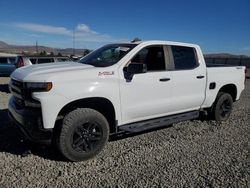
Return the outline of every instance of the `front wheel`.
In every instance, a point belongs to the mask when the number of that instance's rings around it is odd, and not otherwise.
[[[109,127],[108,123],[106,119],[102,114],[95,110],[87,108],[79,108],[67,114],[63,120],[62,126],[57,140],[58,140],[57,144],[59,149],[63,156],[69,160],[74,161],[79,161],[86,160],[93,157],[99,153],[104,147],[108,140],[109,134]]]
[[[227,93],[221,92],[219,92],[215,102],[212,108],[212,117],[217,121],[225,121],[229,118],[232,111],[233,104],[233,100],[231,95]]]

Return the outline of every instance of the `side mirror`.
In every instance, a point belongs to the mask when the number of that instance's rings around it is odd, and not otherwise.
[[[133,63],[133,62],[129,64],[127,68],[127,72],[129,72],[131,74],[145,73],[147,71],[146,64],[140,63]]]
[[[147,68],[146,64],[140,63],[136,63],[132,62],[127,66],[129,67],[124,67],[123,72],[124,70],[124,75],[127,81],[131,81],[133,77],[134,74],[145,73],[147,72]]]

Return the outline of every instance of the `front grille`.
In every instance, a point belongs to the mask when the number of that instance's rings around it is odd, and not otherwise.
[[[24,94],[24,86],[23,82],[15,80],[16,79],[11,79],[9,87],[10,87],[10,90],[14,97],[16,103],[21,106],[24,106],[25,95]]]
[[[28,107],[40,107],[40,103],[32,98],[31,93],[31,91],[27,90],[25,87],[24,82],[18,81],[14,79],[11,79],[10,84],[9,83],[10,90],[13,95],[15,102],[15,103],[21,107],[27,106]]]
[[[23,82],[12,79],[11,80],[11,88],[13,91],[14,92],[15,92],[19,94],[21,94],[23,87]]]

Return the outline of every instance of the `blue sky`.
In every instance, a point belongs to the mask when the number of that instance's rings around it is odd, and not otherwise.
[[[77,0],[73,1],[53,0],[34,1],[36,0],[0,0],[0,40],[13,44],[19,44],[26,45],[35,44],[36,40],[41,45],[64,48],[73,46],[73,33],[75,36],[75,46],[78,48],[89,48],[94,49],[102,45],[111,42],[132,40],[135,36],[145,40],[167,40],[196,43],[200,45],[205,53],[212,53],[229,52],[229,53],[250,55],[250,0],[186,0],[172,1],[165,0],[123,1],[113,0],[97,1],[93,0],[89,1]]]

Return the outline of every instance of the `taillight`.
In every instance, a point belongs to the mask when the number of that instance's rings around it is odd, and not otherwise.
[[[17,68],[23,67],[24,66],[24,62],[22,57],[21,56],[18,60],[17,64]]]

